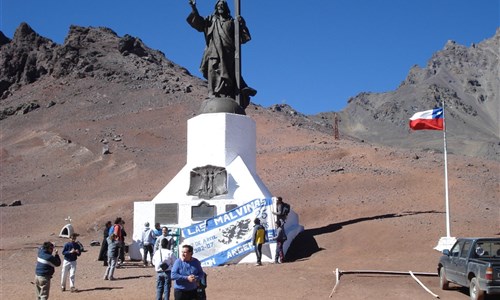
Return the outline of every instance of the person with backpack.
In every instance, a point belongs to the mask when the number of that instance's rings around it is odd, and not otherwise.
[[[257,261],[256,266],[260,266],[262,265],[261,261],[262,255],[262,246],[265,242],[265,234],[266,234],[264,226],[261,225],[260,220],[259,218],[255,218],[254,221],[254,225],[252,239],[252,244],[255,248],[256,258],[257,256]]]
[[[157,289],[156,292],[156,300],[170,300],[171,280],[171,273],[175,260],[175,258],[172,251],[168,249],[169,242],[166,238],[161,241],[161,248],[156,251],[152,259],[152,263],[154,264],[156,273],[157,274],[156,279],[157,279],[156,284]]]
[[[123,264],[125,257],[125,239],[126,233],[124,229],[124,225],[125,223],[121,217],[117,217],[115,220],[114,224],[109,230],[109,236],[112,232],[116,235],[118,243],[118,258],[117,267],[121,266]]]
[[[287,203],[283,202],[282,197],[272,197],[274,198],[272,199],[276,201],[276,213],[274,210],[272,213],[277,216],[277,221],[280,221],[281,225],[285,225],[284,224],[290,211],[290,205]]]

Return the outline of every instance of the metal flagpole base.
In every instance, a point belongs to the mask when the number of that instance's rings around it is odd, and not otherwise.
[[[434,249],[440,252],[441,252],[445,249],[451,249],[451,248],[454,244],[456,242],[456,238],[454,237],[441,237],[438,243],[438,244]]]

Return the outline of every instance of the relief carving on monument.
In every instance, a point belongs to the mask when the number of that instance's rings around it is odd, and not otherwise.
[[[210,199],[218,195],[227,194],[227,172],[224,167],[220,167],[209,165],[205,165],[207,166],[193,168],[193,169],[190,173],[190,186],[187,195],[196,196],[203,199]]]

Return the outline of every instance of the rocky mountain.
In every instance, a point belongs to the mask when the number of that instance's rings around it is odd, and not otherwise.
[[[70,78],[74,80],[89,78],[115,83],[121,83],[133,88],[156,88],[167,94],[181,91],[189,92],[191,88],[189,81],[196,81],[199,86],[204,84],[195,78],[191,79],[187,70],[171,62],[159,51],[150,49],[139,39],[126,35],[120,38],[109,28],[86,28],[75,26],[71,26],[67,37],[62,45],[58,45],[46,38],[39,36],[27,23],[22,23],[17,29],[11,41],[3,35],[0,51],[0,91],[1,99],[5,100],[23,86],[45,79],[55,79]],[[181,82],[183,75],[187,79]]]
[[[432,55],[425,68],[414,66],[396,91],[382,93],[362,93],[348,100],[347,108],[337,113],[327,112],[312,116],[305,115],[286,105],[273,105],[268,109],[287,118],[293,125],[333,134],[336,115],[338,122],[337,128],[343,138],[352,138],[372,143],[406,148],[413,147],[443,151],[442,133],[428,131],[412,132],[408,130],[408,119],[413,113],[439,106],[445,101],[448,152],[497,159],[500,155],[500,125],[499,121],[500,103],[499,49],[500,28],[492,38],[468,47],[449,41],[442,50]],[[24,22],[18,27],[12,40],[0,33],[0,100],[0,120],[18,112],[25,113],[39,107],[46,99],[27,102],[14,101],[12,96],[22,87],[43,80],[57,80],[65,82],[88,78],[102,82],[126,85],[129,90],[150,88],[166,96],[164,101],[173,101],[180,97],[184,103],[193,105],[194,111],[205,93],[205,82],[190,75],[187,70],[168,60],[161,52],[149,48],[138,38],[127,35],[119,37],[109,28],[87,28],[71,26],[67,37],[62,45],[57,45],[50,40],[40,36]],[[197,95],[182,98],[192,92]]]
[[[498,159],[500,155],[500,76],[499,71],[500,27],[494,37],[468,47],[460,45],[453,41],[448,41],[442,50],[433,55],[423,69],[416,65],[409,71],[408,76],[395,91],[384,93],[362,93],[348,100],[348,106],[339,113],[340,120],[339,129],[341,133],[369,142],[401,147],[411,147],[430,148],[443,151],[443,136],[441,132],[427,131],[408,132],[408,120],[415,112],[431,109],[445,102],[446,136],[449,152],[475,156],[480,156]]]

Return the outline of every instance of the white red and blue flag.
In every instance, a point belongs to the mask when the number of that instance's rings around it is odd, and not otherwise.
[[[435,109],[415,113],[410,119],[409,125],[412,130],[443,130],[444,128],[443,108],[433,108]]]

